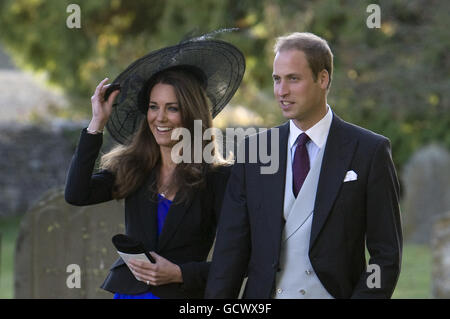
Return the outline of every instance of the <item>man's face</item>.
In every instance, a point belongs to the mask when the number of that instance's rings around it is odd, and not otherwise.
[[[317,82],[314,80],[312,71],[309,66],[305,53],[295,49],[278,52],[275,57],[273,65],[274,94],[282,111],[284,117],[294,120],[295,124],[306,131],[305,126],[309,126],[319,120],[325,114],[322,114],[326,103],[326,90],[327,80],[325,84],[320,72]]]

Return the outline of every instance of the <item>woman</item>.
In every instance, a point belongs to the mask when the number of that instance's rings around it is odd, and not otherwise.
[[[170,139],[175,128],[187,128],[194,139],[194,120],[201,120],[203,131],[212,126],[212,119],[228,102],[234,94],[242,78],[245,66],[243,57],[239,50],[226,42],[201,38],[183,42],[178,45],[153,52],[130,65],[113,83],[120,83],[120,90],[113,91],[105,101],[108,79],[101,81],[91,99],[93,116],[88,128],[83,130],[69,170],[65,193],[66,201],[75,205],[90,205],[114,199],[125,199],[125,218],[126,234],[142,242],[154,259],[155,263],[134,260],[130,264],[130,269],[120,257],[113,265],[102,287],[115,294],[115,298],[203,298],[209,266],[206,259],[213,242],[222,200],[229,174],[229,161],[224,160],[215,148],[212,152],[214,159],[212,163],[188,161],[177,164],[172,157],[173,146],[179,141]],[[92,174],[102,142],[102,133],[105,125],[113,138],[121,144],[102,157],[99,172]],[[204,147],[212,141],[202,141]]]

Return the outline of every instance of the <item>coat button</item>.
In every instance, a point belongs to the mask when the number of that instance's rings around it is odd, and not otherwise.
[[[299,292],[303,295],[307,294],[305,293],[307,292],[303,289],[302,288]]]
[[[278,294],[280,294],[284,291],[280,288],[278,288],[277,291]]]
[[[311,275],[312,273],[312,271],[311,270],[307,270],[304,272],[308,275]]]

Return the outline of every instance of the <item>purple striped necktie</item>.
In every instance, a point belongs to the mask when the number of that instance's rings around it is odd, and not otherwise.
[[[296,198],[303,184],[310,169],[310,165],[308,153],[306,146],[306,143],[311,139],[304,132],[298,136],[297,141],[297,146],[295,151],[293,164],[292,168],[293,172],[293,191]]]

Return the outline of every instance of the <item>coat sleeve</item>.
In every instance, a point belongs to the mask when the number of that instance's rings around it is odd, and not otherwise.
[[[101,147],[103,138],[101,134],[96,135],[88,134],[84,128],[80,136],[79,142],[71,162],[67,176],[65,190],[65,200],[70,204],[80,206],[95,204],[111,200],[112,198],[112,190],[114,183],[114,175],[106,169],[93,174],[95,163]]]
[[[378,144],[375,151],[369,173],[366,198],[366,243],[368,251],[370,255],[367,271],[363,272],[357,285],[352,294],[352,298],[391,298],[400,273],[402,249],[402,240],[401,221],[399,205],[399,185],[394,165],[391,156],[390,141],[384,138]]]
[[[251,246],[250,229],[247,206],[246,193],[245,164],[241,163],[236,163],[232,170],[225,194],[221,212],[212,263],[210,270],[205,294],[205,298],[238,298],[243,279],[247,270]]]
[[[209,217],[210,223],[208,223],[208,227],[212,227],[215,233],[217,222],[219,220],[224,196],[231,170],[231,166],[225,166],[217,168],[219,169],[215,172],[206,192],[210,192],[213,197],[210,215]],[[208,277],[208,275],[210,268],[211,262],[207,261],[203,262],[192,262],[181,264],[179,265],[183,276],[183,289],[195,291],[204,291]],[[209,233],[211,230],[205,230]]]

